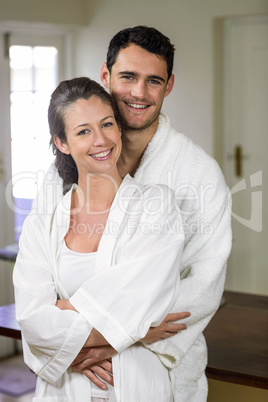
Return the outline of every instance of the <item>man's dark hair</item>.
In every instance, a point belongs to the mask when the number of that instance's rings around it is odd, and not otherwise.
[[[110,73],[113,65],[116,61],[117,56],[120,50],[127,47],[131,44],[137,45],[151,53],[158,55],[164,59],[167,63],[167,67],[168,79],[169,79],[172,73],[173,67],[174,55],[175,47],[171,43],[169,38],[165,36],[160,32],[156,29],[152,27],[142,26],[137,26],[132,28],[127,28],[120,31],[111,39],[108,49],[107,56],[107,67]]]

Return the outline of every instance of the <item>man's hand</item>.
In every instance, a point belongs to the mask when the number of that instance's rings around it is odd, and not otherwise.
[[[112,385],[114,385],[113,383],[112,368],[111,357],[115,355],[117,351],[109,345],[105,345],[107,346],[93,347],[94,348],[83,347],[79,354],[73,362],[71,366],[74,371],[79,371],[83,373],[87,378],[100,388],[105,390],[107,388],[105,383],[101,380],[103,380]],[[95,375],[97,374],[100,378]]]
[[[107,388],[105,382],[111,384],[113,387],[114,385],[112,371],[112,364],[110,360],[105,360],[103,361],[85,368],[81,371],[88,379],[98,387],[101,389],[106,390]]]
[[[181,313],[174,313],[168,314],[162,322],[158,327],[151,327],[148,332],[146,336],[142,339],[140,341],[144,343],[148,343],[148,344],[156,342],[160,340],[169,338],[177,334],[179,331],[188,329],[186,325],[182,323],[173,323],[176,321],[187,318],[191,315],[189,312],[185,312]]]
[[[108,345],[103,346],[90,348],[86,347],[83,347],[71,365],[74,371],[82,371],[82,370],[102,361],[107,360],[111,360],[109,359],[117,353],[117,352],[113,347],[109,345]]]

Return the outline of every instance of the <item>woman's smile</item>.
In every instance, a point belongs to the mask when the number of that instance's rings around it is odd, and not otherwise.
[[[98,153],[92,154],[90,154],[88,155],[92,157],[96,160],[100,161],[109,159],[113,150],[113,148],[110,148],[110,149],[102,151]]]

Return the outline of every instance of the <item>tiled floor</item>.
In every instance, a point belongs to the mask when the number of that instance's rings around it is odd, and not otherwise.
[[[19,397],[13,397],[6,395],[0,394],[0,402],[30,402],[32,401],[33,393],[29,394],[27,394],[23,396]]]
[[[33,395],[34,393],[32,392],[30,393],[22,395],[24,396],[17,397],[6,395],[2,393],[0,393],[0,402],[32,402]],[[23,358],[20,354],[19,356],[15,357],[15,359],[23,360]],[[14,357],[11,358],[14,359]]]

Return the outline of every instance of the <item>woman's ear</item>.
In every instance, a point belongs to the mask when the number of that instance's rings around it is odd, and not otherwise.
[[[66,154],[70,154],[70,151],[67,143],[63,141],[56,135],[54,135],[53,138],[54,143],[59,150],[63,153]]]

